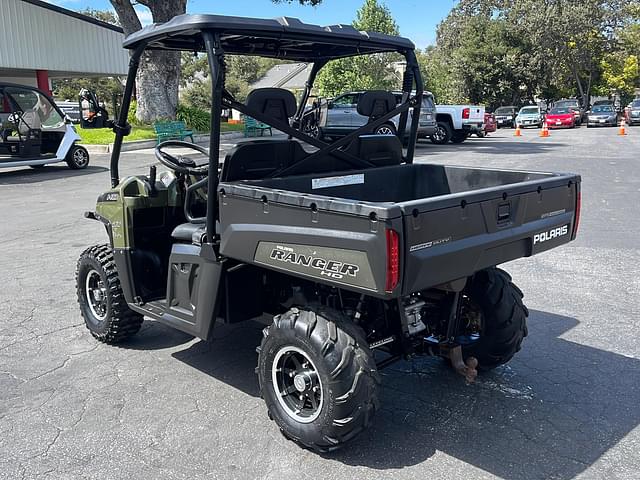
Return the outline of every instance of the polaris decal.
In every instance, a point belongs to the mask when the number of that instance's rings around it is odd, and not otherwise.
[[[535,234],[533,238],[533,244],[541,243],[557,238],[567,235],[569,231],[569,224],[563,226],[552,229],[551,230]]]
[[[366,252],[336,248],[269,242],[259,242],[254,258],[256,262],[292,273],[338,283],[355,286],[371,290],[376,290],[376,286]]]
[[[271,253],[270,257],[276,260],[313,268],[319,270],[321,275],[325,275],[331,278],[341,279],[346,275],[356,277],[359,270],[359,266],[332,260],[328,260],[321,257],[314,257],[302,254],[298,254],[292,251],[286,251],[293,249],[277,246]]]

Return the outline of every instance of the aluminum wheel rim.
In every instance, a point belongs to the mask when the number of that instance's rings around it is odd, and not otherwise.
[[[445,135],[444,129],[443,128],[438,126],[435,130],[433,136],[436,140],[437,141],[441,141],[444,139]]]
[[[83,166],[86,164],[88,155],[81,149],[77,148],[73,153],[73,157],[74,163],[78,166]]]
[[[310,423],[317,419],[322,410],[324,398],[321,380],[314,364],[304,351],[294,346],[284,346],[275,355],[272,367],[272,384],[278,402],[288,416],[300,423]]]
[[[96,270],[92,270],[86,275],[85,286],[85,294],[87,299],[87,303],[92,314],[98,321],[104,321],[107,315],[107,291],[100,275]]]
[[[392,135],[394,134],[392,129],[388,126],[380,126],[376,133],[379,135]]]

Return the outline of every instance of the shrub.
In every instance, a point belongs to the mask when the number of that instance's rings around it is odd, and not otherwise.
[[[176,118],[186,123],[188,127],[196,131],[203,132],[209,132],[210,130],[211,117],[210,112],[196,107],[187,106],[179,104]]]

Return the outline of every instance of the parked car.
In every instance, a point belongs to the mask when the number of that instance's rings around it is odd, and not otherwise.
[[[627,109],[627,114],[626,120],[628,125],[632,126],[640,123],[640,99],[635,99],[630,105]]]
[[[330,139],[344,136],[367,124],[368,118],[358,113],[357,109],[358,101],[366,91],[344,93],[326,103],[326,114],[319,116],[318,134],[320,138]],[[427,138],[433,134],[436,127],[434,98],[430,92],[424,92],[422,102],[418,132],[418,138]],[[396,134],[401,116],[398,115],[376,129],[374,134]],[[396,98],[397,104],[402,103],[402,92],[392,92]],[[408,134],[411,123],[411,117],[409,117],[406,133]]]
[[[517,126],[523,128],[533,126],[540,128],[543,123],[543,116],[541,111],[539,107],[534,105],[530,105],[521,108],[516,117],[515,121]]]
[[[479,138],[483,138],[490,133],[497,131],[497,124],[495,115],[492,113],[485,112],[484,117],[484,122],[481,128],[477,127],[473,129],[473,133]]]
[[[561,108],[566,107],[570,108],[574,114],[574,125],[581,125],[585,110],[580,106],[580,102],[576,99],[563,99],[555,102],[553,106]]]
[[[436,105],[436,114],[437,123],[436,130],[430,137],[431,141],[435,144],[445,144],[450,141],[453,143],[462,143],[476,129],[481,129],[484,121],[484,106],[470,105]]]
[[[517,115],[518,111],[517,106],[501,106],[496,109],[494,113],[497,125],[497,128],[506,127],[515,127],[515,119]]]
[[[576,125],[575,112],[572,108],[568,106],[564,107],[559,107],[555,106],[557,107],[552,108],[545,118],[545,121],[548,128],[574,128]]]
[[[588,114],[587,127],[598,126],[617,126],[618,115],[612,103],[610,104],[604,104],[594,105]]]

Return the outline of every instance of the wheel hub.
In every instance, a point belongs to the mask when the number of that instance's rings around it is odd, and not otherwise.
[[[323,403],[322,385],[315,366],[305,352],[297,347],[284,346],[275,355],[272,367],[272,378],[273,386],[278,402],[288,416],[301,423],[310,423],[318,417],[322,409]]]
[[[91,312],[97,320],[101,321],[105,319],[107,314],[107,295],[106,288],[99,273],[95,270],[91,270],[86,276],[85,287],[85,292],[88,306]]]

